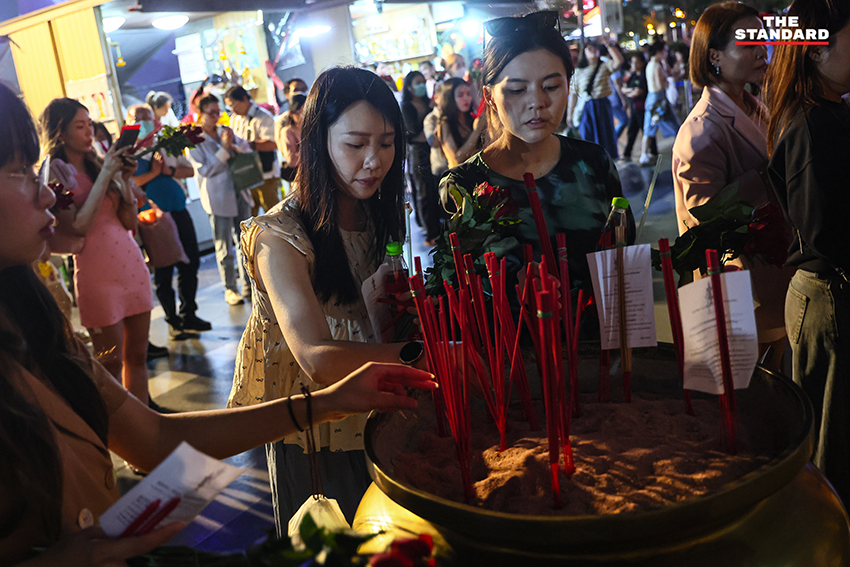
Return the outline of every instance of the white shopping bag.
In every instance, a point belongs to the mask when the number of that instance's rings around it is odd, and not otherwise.
[[[306,514],[310,515],[317,526],[332,531],[336,531],[344,529],[351,529],[343,514],[338,503],[335,499],[329,499],[322,495],[315,495],[309,497],[290,520],[288,527],[288,534],[296,550],[305,547],[300,535],[299,528]]]

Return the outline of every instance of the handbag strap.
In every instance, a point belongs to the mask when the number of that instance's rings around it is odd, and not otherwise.
[[[303,384],[301,384],[301,392],[305,396],[307,407],[308,424],[305,433],[309,463],[312,495],[316,501],[325,496],[321,476],[320,465],[317,454],[318,448],[316,444],[313,428],[312,399],[310,390]]]
[[[590,76],[586,91],[589,97],[592,99],[592,92],[595,80],[602,63],[600,59]]]

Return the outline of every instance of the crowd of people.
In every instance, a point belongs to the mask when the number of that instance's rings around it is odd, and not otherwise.
[[[0,104],[8,113],[0,128],[0,523],[0,563],[109,565],[168,541],[181,526],[167,526],[147,535],[114,542],[80,520],[82,507],[99,516],[118,497],[107,447],[140,471],[150,470],[183,439],[219,458],[265,443],[278,533],[312,492],[306,428],[315,429],[322,484],[350,521],[369,482],[363,450],[364,411],[415,406],[403,387],[433,388],[421,342],[381,343],[367,313],[360,288],[383,261],[387,244],[405,239],[403,203],[408,184],[415,193],[419,221],[428,243],[438,236],[450,189],[486,183],[508,190],[519,205],[518,241],[541,251],[522,174],[533,173],[549,232],[566,233],[573,287],[590,289],[585,255],[595,250],[613,198],[623,195],[615,160],[628,159],[642,129],[640,164],[654,161],[656,134],[675,137],[672,165],[679,233],[699,223],[689,211],[730,186],[752,206],[778,202],[796,236],[786,267],[769,266],[743,256],[738,265],[751,271],[760,347],[767,365],[777,368],[789,341],[793,376],[814,403],[818,439],[814,460],[843,498],[850,497],[850,425],[843,329],[850,321],[850,259],[843,244],[843,158],[850,149],[850,106],[841,98],[850,91],[850,6],[825,0],[795,0],[790,10],[805,28],[830,30],[828,45],[778,45],[769,61],[764,47],[735,44],[735,30],[761,28],[758,11],[733,1],[707,7],[694,28],[687,60],[656,41],[643,53],[625,54],[615,43],[589,43],[580,55],[560,35],[557,11],[490,20],[479,84],[470,83],[462,56],[446,59],[444,80],[438,81],[430,61],[404,78],[400,104],[388,83],[371,71],[349,67],[329,68],[309,87],[297,78],[284,85],[290,108],[277,119],[238,85],[219,95],[198,89],[189,116],[205,137],[184,159],[153,153],[139,160],[94,130],[85,107],[70,99],[52,100],[39,119],[41,142],[28,110],[9,88],[0,85]],[[132,233],[139,209],[156,206],[172,215],[188,261],[154,270],[154,285],[174,337],[211,328],[196,313],[198,243],[179,180],[194,175],[214,234],[216,256],[228,304],[251,299],[251,315],[239,345],[228,409],[165,415],[148,399],[146,360],[152,298],[149,271]],[[50,251],[73,254],[75,291],[81,321],[92,341],[87,349],[32,267]],[[171,101],[154,93],[144,105],[128,109],[127,120],[150,132],[168,117]],[[685,70],[703,96],[680,122],[669,89]],[[262,175],[254,187],[239,187],[227,163],[250,152],[257,152]],[[73,201],[59,208],[53,191],[39,182],[40,156],[50,156],[51,176],[74,190]],[[176,268],[180,306],[178,311],[171,279]],[[634,219],[628,210],[628,241],[634,242]],[[618,138],[627,132],[624,154],[618,154]],[[281,179],[292,182],[282,200]]]

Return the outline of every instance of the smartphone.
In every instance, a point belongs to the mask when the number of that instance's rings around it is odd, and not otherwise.
[[[133,146],[137,141],[140,131],[140,124],[130,125],[122,127],[119,138],[116,143],[116,150],[127,146]]]

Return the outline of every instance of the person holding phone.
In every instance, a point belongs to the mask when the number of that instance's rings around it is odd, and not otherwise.
[[[128,159],[130,145],[119,148],[117,143],[107,152],[103,161],[97,158],[92,148],[93,131],[88,109],[77,101],[69,98],[58,98],[50,102],[41,116],[43,146],[57,166],[64,163],[73,167],[72,174],[77,183],[71,207],[57,213],[57,222],[64,231],[86,238],[82,249],[74,255],[74,283],[81,324],[87,328],[95,352],[112,375],[121,379],[125,387],[145,404],[149,403],[148,378],[146,363],[152,299],[149,275],[143,256],[130,231],[135,226],[138,201],[145,202],[145,194],[131,181],[137,166],[134,160]]]

